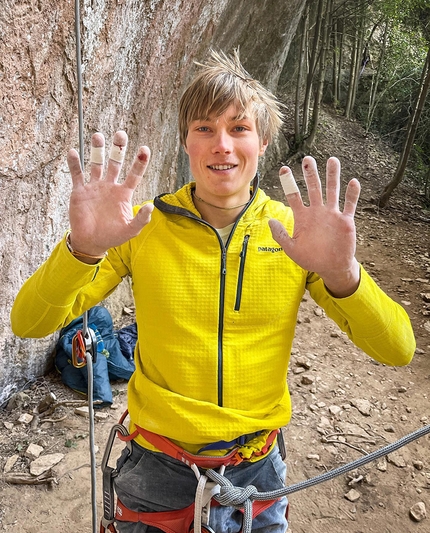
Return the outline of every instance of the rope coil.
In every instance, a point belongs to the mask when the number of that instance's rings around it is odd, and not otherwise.
[[[229,480],[219,473],[211,469],[206,470],[206,476],[221,486],[220,493],[213,497],[220,504],[224,506],[231,506],[239,509],[243,509],[244,513],[243,527],[242,533],[251,533],[252,525],[252,501],[266,501],[279,499],[293,493],[330,480],[378,459],[395,451],[415,440],[430,434],[430,425],[427,425],[380,449],[374,451],[347,464],[314,477],[277,490],[263,492],[259,492],[253,484],[245,488],[235,487]]]

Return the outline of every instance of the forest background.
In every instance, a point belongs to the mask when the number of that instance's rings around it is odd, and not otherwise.
[[[362,124],[364,135],[376,137],[398,153],[398,163],[389,181],[381,182],[373,202],[380,210],[387,206],[399,183],[405,181],[417,191],[415,209],[428,221],[430,198],[430,103],[427,97],[430,83],[430,6],[428,0],[300,0],[228,1],[121,1],[83,0],[81,32],[84,75],[83,96],[86,146],[93,131],[103,131],[108,139],[117,128],[126,128],[130,137],[129,155],[141,144],[150,144],[153,155],[149,174],[137,193],[136,202],[176,188],[190,179],[186,159],[178,144],[176,113],[178,98],[194,71],[194,61],[203,61],[211,47],[228,51],[238,46],[246,68],[279,95],[286,106],[284,132],[266,156],[262,170],[268,172],[281,163],[296,163],[305,153],[318,156],[318,138],[323,110]],[[67,202],[71,183],[64,157],[69,148],[78,144],[77,91],[73,2],[64,0],[54,6],[45,0],[5,0],[0,16],[0,241],[2,304],[0,308],[0,349],[4,360],[0,368],[0,402],[6,402],[12,393],[46,372],[52,365],[51,353],[56,337],[39,340],[16,339],[9,328],[9,314],[13,299],[22,283],[48,255],[67,227]],[[116,317],[129,288],[104,303]]]

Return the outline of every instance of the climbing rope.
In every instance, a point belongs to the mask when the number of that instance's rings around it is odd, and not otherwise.
[[[260,501],[275,500],[293,493],[330,480],[378,459],[395,451],[404,446],[409,444],[413,441],[430,434],[430,424],[420,429],[408,434],[397,441],[357,459],[347,464],[310,479],[302,481],[284,488],[266,492],[258,492],[255,486],[251,485],[245,488],[235,487],[229,480],[219,473],[211,469],[205,472],[206,477],[219,484],[221,488],[219,494],[214,495],[214,499],[223,506],[230,506],[244,510],[243,528],[242,533],[251,533],[252,523],[252,501]],[[194,533],[200,533],[196,528]]]
[[[92,518],[92,533],[98,533],[97,520],[96,478],[95,436],[94,423],[93,382],[93,357],[94,343],[90,343],[91,348],[86,350],[85,356],[88,376],[88,402],[89,424],[90,457],[91,473],[91,496]],[[79,0],[75,0],[75,25],[76,59],[77,90],[78,98],[78,118],[79,140],[79,152],[81,167],[84,170],[84,148],[83,103],[81,50],[80,19],[80,4]],[[83,337],[86,341],[90,337],[88,325],[88,312],[83,313],[83,327],[82,331]]]

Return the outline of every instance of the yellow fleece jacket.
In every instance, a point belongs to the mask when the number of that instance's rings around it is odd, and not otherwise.
[[[229,441],[243,434],[278,428],[287,424],[291,416],[291,403],[287,385],[287,371],[299,305],[306,288],[314,299],[351,339],[354,343],[376,360],[389,365],[404,365],[410,361],[416,347],[409,319],[404,309],[388,297],[361,268],[360,286],[352,296],[340,299],[331,297],[319,276],[304,270],[292,261],[272,238],[268,222],[270,218],[279,219],[291,233],[294,220],[290,208],[272,200],[256,187],[250,202],[235,225],[225,247],[216,231],[201,219],[193,204],[191,195],[193,184],[188,184],[176,193],[156,198],[152,220],[137,237],[117,248],[109,250],[107,258],[95,267],[82,263],[70,254],[63,238],[49,258],[24,285],[17,297],[11,315],[14,333],[23,337],[43,337],[62,327],[110,294],[125,276],[131,276],[136,308],[138,339],[135,354],[136,370],[128,385],[128,405],[132,423],[169,438],[192,453],[209,443],[221,440]],[[137,442],[154,449],[139,436]]]

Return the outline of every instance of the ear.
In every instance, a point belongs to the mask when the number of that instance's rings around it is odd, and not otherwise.
[[[264,140],[261,145],[260,148],[259,152],[259,156],[265,155],[264,154],[267,148],[268,144],[268,140]]]
[[[186,144],[182,144],[183,149],[187,155],[189,155],[188,150]]]

